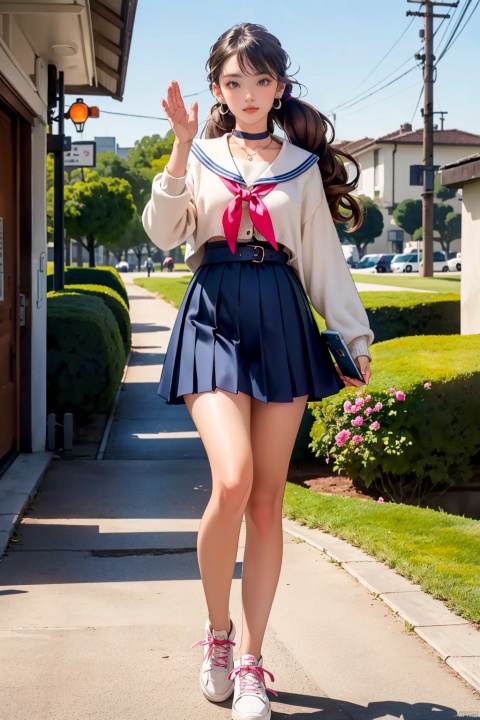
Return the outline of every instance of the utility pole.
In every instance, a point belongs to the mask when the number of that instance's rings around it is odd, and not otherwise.
[[[422,204],[422,225],[423,229],[422,246],[422,261],[419,266],[419,275],[423,277],[433,277],[433,220],[434,198],[434,168],[433,157],[434,153],[433,130],[434,109],[433,104],[433,88],[435,67],[434,63],[435,59],[433,44],[433,18],[449,18],[449,15],[433,13],[434,6],[445,7],[458,7],[458,1],[453,3],[435,2],[431,0],[406,0],[421,4],[426,12],[407,11],[406,16],[419,16],[424,17],[424,54],[417,59],[423,59],[424,99],[423,118],[424,122],[423,135],[423,181]]]

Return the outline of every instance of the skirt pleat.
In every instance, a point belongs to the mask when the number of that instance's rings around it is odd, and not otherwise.
[[[182,404],[184,394],[208,392],[217,388],[232,393],[242,392],[263,402],[292,402],[294,397],[307,395],[309,401],[318,400],[338,392],[344,385],[337,373],[329,353],[322,340],[304,290],[292,266],[269,263],[226,262],[200,264],[190,282],[175,320],[157,392],[169,404]]]

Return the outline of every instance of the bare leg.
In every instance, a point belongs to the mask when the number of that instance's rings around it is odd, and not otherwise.
[[[293,403],[262,403],[252,398],[251,432],[254,470],[253,485],[245,512],[246,526],[246,542],[243,565],[242,584],[243,618],[242,637],[237,656],[249,653],[259,659],[263,640],[280,573],[283,555],[282,504],[288,468],[295,441],[306,404],[307,396],[294,399]]]
[[[198,536],[198,559],[211,625],[216,630],[230,629],[229,603],[231,585],[235,564],[242,518],[252,485],[253,475],[253,465],[250,434],[251,398],[243,393],[233,394],[218,390],[211,392],[185,395],[184,400],[196,426],[206,450],[212,473],[212,494],[201,521]]]

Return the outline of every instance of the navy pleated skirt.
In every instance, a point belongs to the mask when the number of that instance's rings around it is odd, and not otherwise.
[[[184,404],[183,395],[220,389],[233,393],[243,392],[263,402],[292,402],[294,397],[307,395],[309,401],[318,400],[337,393],[344,385],[337,373],[329,353],[323,343],[304,290],[293,268],[286,264],[280,265],[269,262],[227,262],[200,265],[191,279],[175,321],[161,374],[158,393],[169,404]],[[227,246],[226,241],[215,241],[206,245],[206,254],[213,244]],[[255,239],[253,243],[267,245]]]

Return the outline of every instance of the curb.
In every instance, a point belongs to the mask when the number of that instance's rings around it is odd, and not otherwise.
[[[95,460],[103,460],[103,457],[113,423],[121,392],[123,388],[126,378],[132,353],[132,348],[130,350],[126,360],[122,377],[113,402],[110,411],[99,448]]]
[[[20,454],[0,479],[0,560],[4,554],[11,538],[22,519],[23,513],[33,499],[42,480],[53,458],[53,452],[38,452],[26,454]]]
[[[448,665],[480,694],[480,633],[474,625],[446,608],[442,602],[421,590],[420,586],[411,582],[374,558],[343,540],[320,530],[310,528],[295,521],[283,518],[283,530],[289,534],[302,540],[329,556],[399,616],[409,623],[420,638],[433,648]]]

